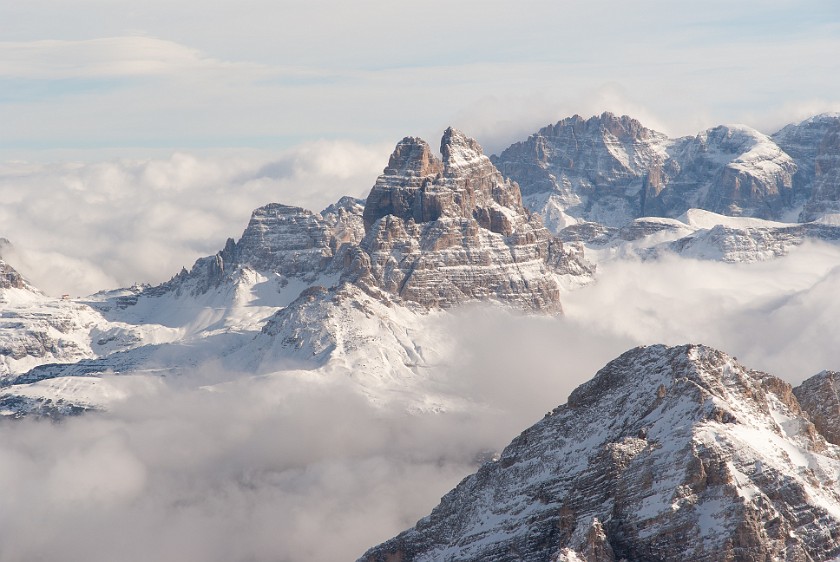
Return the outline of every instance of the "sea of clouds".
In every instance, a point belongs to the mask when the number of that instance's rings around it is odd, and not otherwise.
[[[150,379],[147,390],[115,405],[109,413],[87,415],[57,423],[28,420],[0,425],[0,559],[171,560],[266,560],[313,561],[353,560],[367,548],[396,534],[429,512],[443,494],[474,469],[487,452],[499,450],[613,358],[635,345],[705,343],[735,355],[745,365],[775,373],[794,384],[824,368],[840,368],[836,321],[840,314],[840,247],[811,242],[783,258],[752,264],[728,264],[670,256],[656,261],[623,260],[601,264],[595,283],[564,295],[565,317],[542,317],[480,307],[441,316],[431,327],[451,336],[453,353],[429,374],[437,390],[468,401],[472,407],[449,412],[407,412],[403,405],[374,404],[359,394],[351,378],[318,379],[280,374],[259,377],[217,371],[211,364],[175,380]]]

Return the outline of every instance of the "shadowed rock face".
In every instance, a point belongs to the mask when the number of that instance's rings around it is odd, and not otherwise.
[[[353,280],[427,307],[446,307],[471,300],[497,299],[528,310],[560,310],[558,275],[591,275],[591,267],[564,249],[562,243],[545,229],[538,217],[531,215],[523,206],[518,186],[503,177],[474,140],[451,128],[442,135],[440,160],[431,153],[428,144],[418,138],[406,138],[398,144],[385,171],[378,179],[367,200],[364,213],[366,235],[359,246],[366,256],[356,256]]]
[[[631,350],[612,362],[569,396],[568,402],[519,435],[494,462],[490,462],[449,492],[435,509],[411,529],[365,553],[360,560],[367,562],[396,561],[613,561],[828,560],[840,555],[840,489],[835,479],[840,466],[840,449],[827,442],[803,413],[789,385],[774,377],[744,368],[728,355],[703,346],[653,346]]]
[[[830,442],[836,445],[840,445],[840,373],[833,371],[823,371],[805,381],[793,390],[804,411],[805,410],[820,433]]]

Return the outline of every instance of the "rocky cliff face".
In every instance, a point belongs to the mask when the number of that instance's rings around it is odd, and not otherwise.
[[[669,147],[669,159],[664,166],[672,172],[654,191],[647,189],[639,212],[644,215],[677,216],[692,208],[699,208],[730,216],[751,216],[763,218],[780,218],[793,200],[793,176],[797,169],[794,160],[765,135],[749,127],[740,126],[720,126],[703,132],[694,137],[675,141]]]
[[[827,560],[840,555],[840,489],[835,481],[840,465],[840,449],[827,442],[803,412],[789,385],[769,375],[747,369],[725,354],[703,346],[634,348],[606,366],[589,382],[576,389],[565,403],[512,441],[497,461],[488,463],[445,496],[431,514],[409,530],[366,553],[360,561],[487,561],[614,561]]]
[[[366,234],[353,258],[352,280],[362,286],[373,286],[397,297],[433,308],[444,308],[472,300],[496,299],[529,310],[560,310],[558,275],[583,276],[592,274],[591,267],[570,251],[543,226],[539,218],[529,213],[523,206],[518,186],[503,177],[474,140],[453,129],[447,129],[441,141],[442,161],[433,155],[427,143],[418,138],[406,138],[398,144],[383,175],[379,177],[368,198],[364,213]]]
[[[743,125],[718,126],[691,137],[672,139],[642,126],[639,121],[606,113],[586,120],[576,116],[540,130],[525,141],[514,144],[493,159],[503,173],[520,184],[528,206],[542,215],[547,225],[555,232],[577,222],[597,222],[609,227],[620,227],[635,218],[647,216],[677,217],[690,208],[699,208],[725,215],[794,220],[805,206],[799,220],[808,222],[823,214],[840,210],[840,164],[840,115],[824,115],[787,127],[770,137]]]

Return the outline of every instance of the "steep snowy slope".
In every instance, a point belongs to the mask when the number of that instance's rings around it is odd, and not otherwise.
[[[512,441],[497,460],[488,463],[446,495],[429,516],[420,520],[414,528],[369,551],[360,559],[367,562],[393,560],[571,561],[658,560],[664,561],[777,560],[828,560],[840,555],[840,487],[840,449],[825,440],[804,414],[790,386],[775,377],[743,367],[731,357],[705,346],[655,347],[633,349],[605,366],[594,378],[574,391],[566,402]]]

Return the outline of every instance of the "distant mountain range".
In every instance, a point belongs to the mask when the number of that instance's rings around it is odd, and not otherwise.
[[[840,212],[840,114],[823,114],[786,127],[769,137],[745,125],[721,125],[688,137],[673,139],[645,127],[634,118],[606,113],[587,119],[575,116],[546,127],[491,159],[504,175],[519,183],[527,206],[541,214],[547,226],[556,232],[581,220],[618,228],[635,218],[652,216],[676,218],[693,207],[723,215],[752,217],[793,222],[809,222],[824,214]]]

